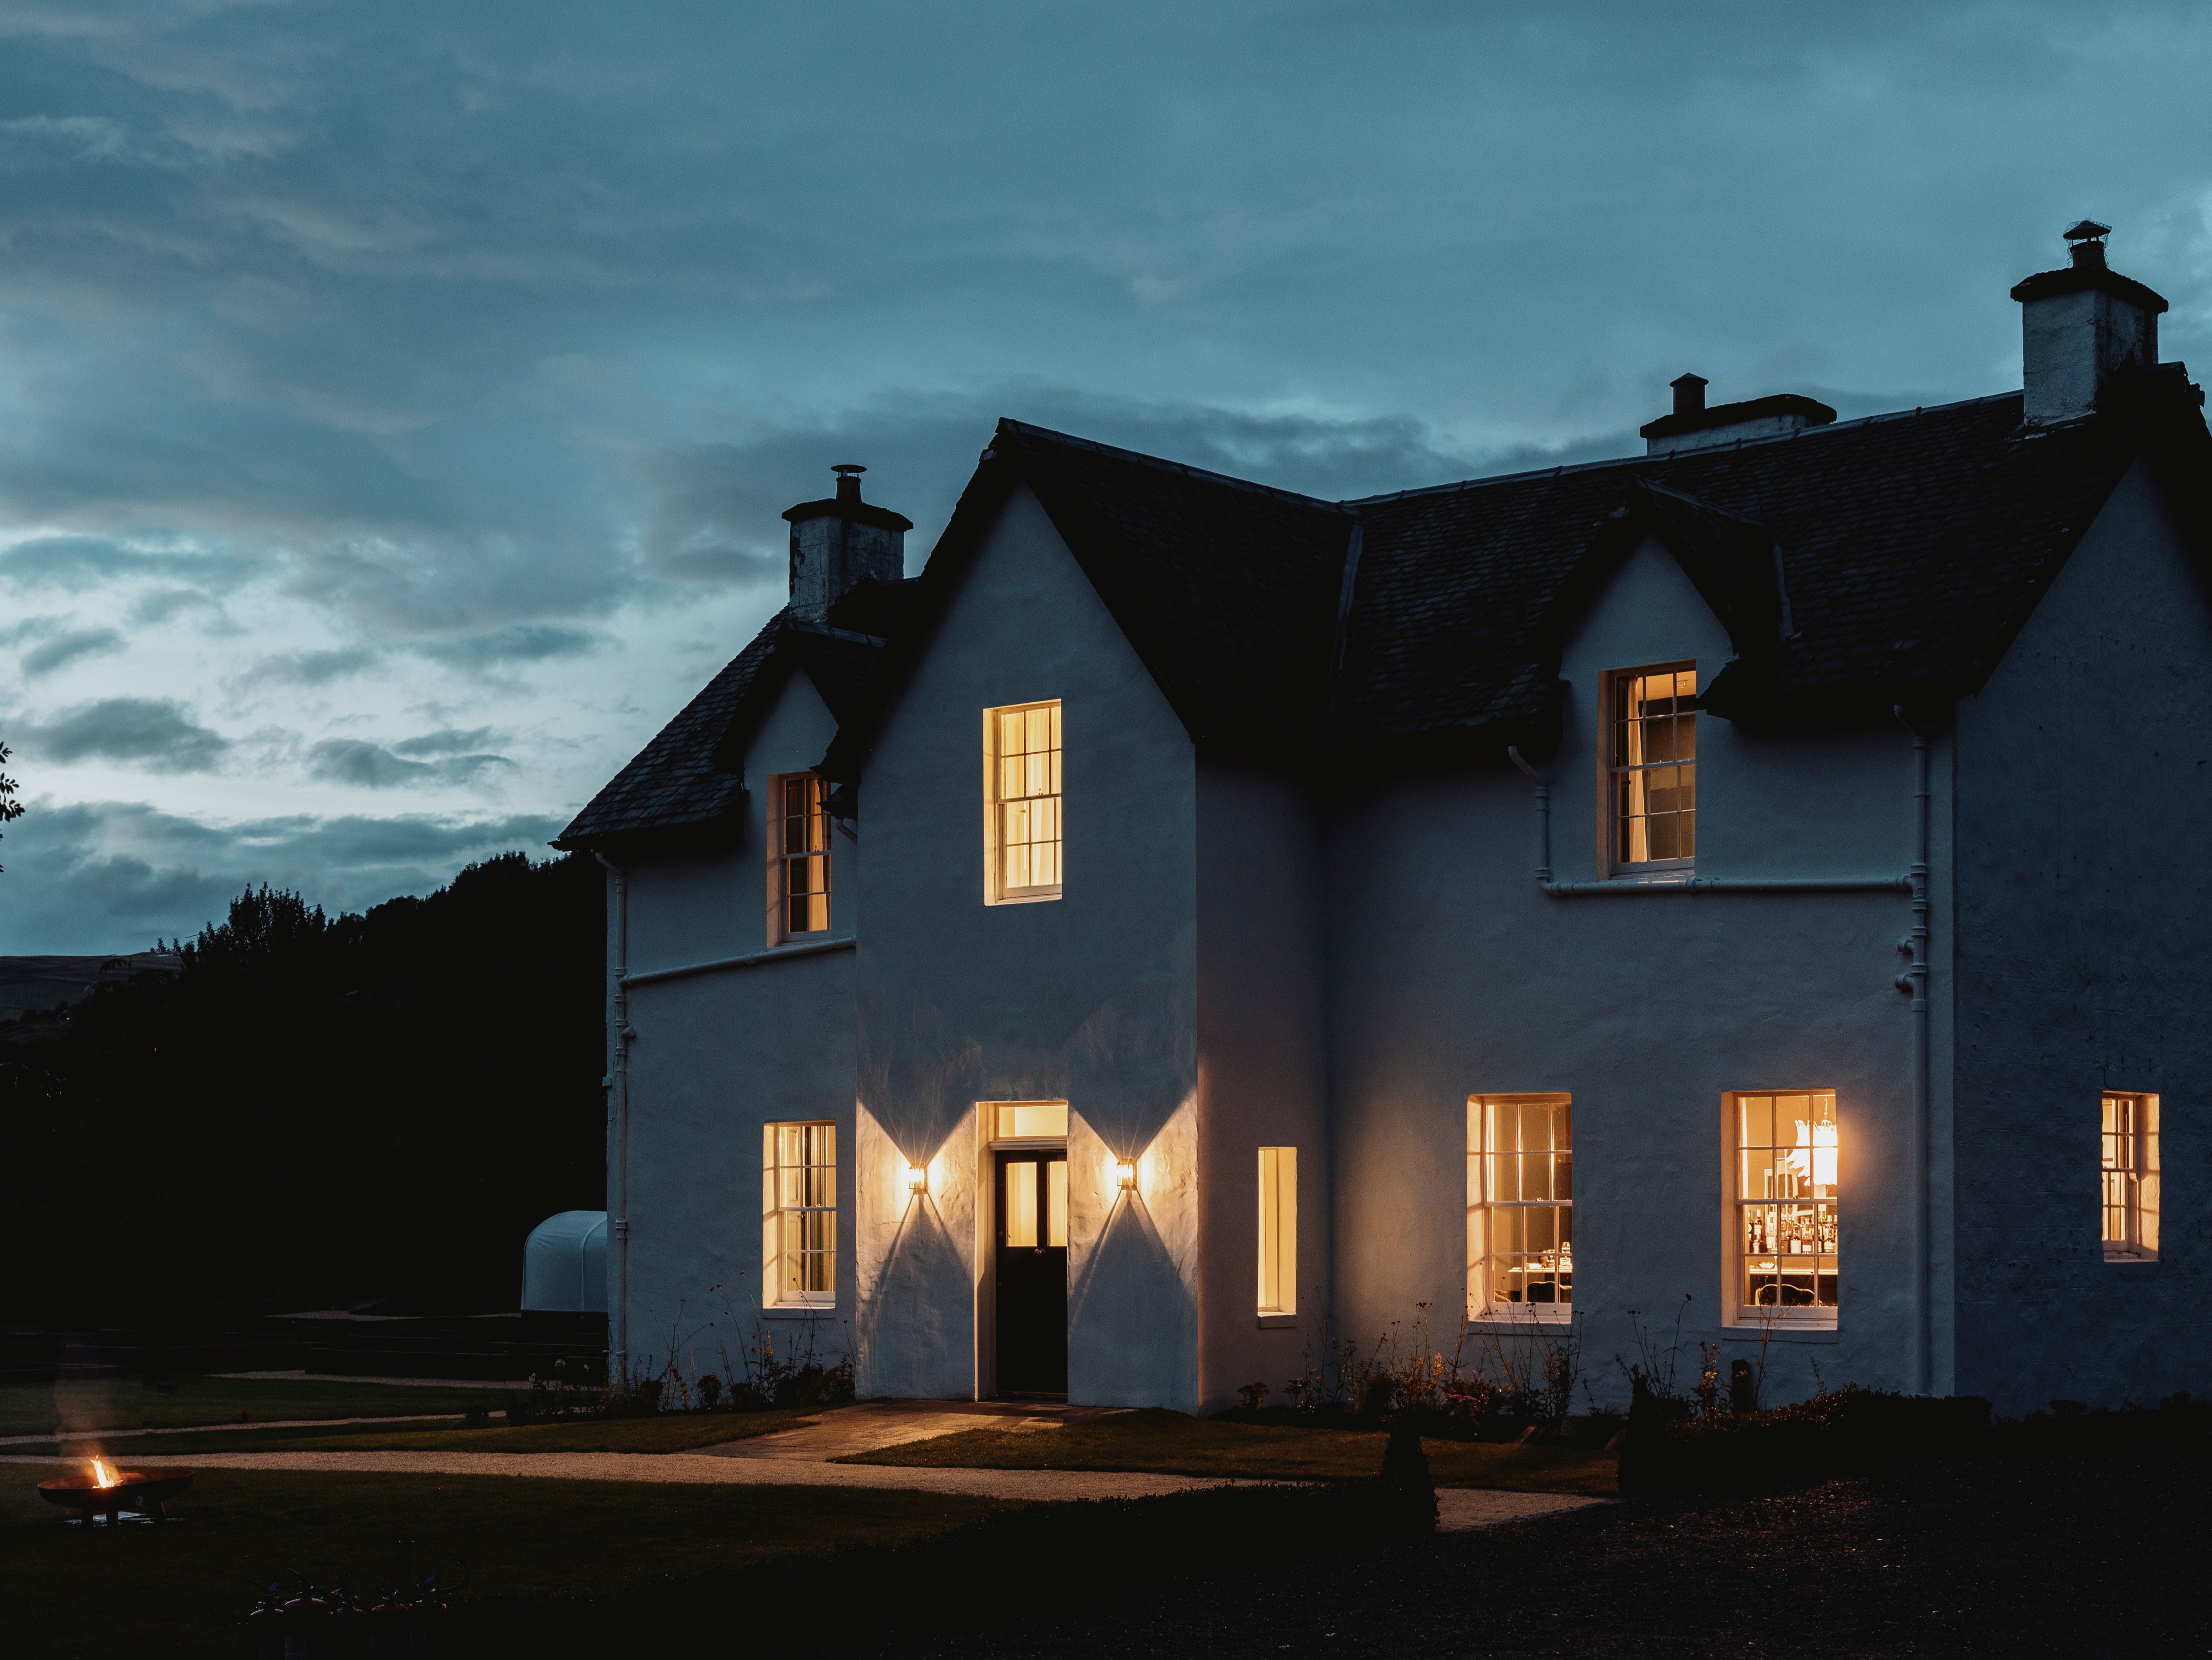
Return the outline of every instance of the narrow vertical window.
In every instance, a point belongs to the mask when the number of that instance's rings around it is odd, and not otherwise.
[[[1573,1283],[1572,1099],[1566,1096],[1492,1096],[1469,1098],[1469,1255],[1468,1312],[1472,1318],[1531,1318],[1564,1321],[1571,1317]]]
[[[811,773],[781,776],[771,781],[772,821],[769,837],[772,919],[770,944],[827,930],[830,923],[830,828],[823,779]]]
[[[987,710],[985,714],[985,778],[987,901],[993,903],[1058,898],[1061,894],[1063,853],[1061,703],[1054,702]]]
[[[1297,1251],[1297,1149],[1287,1146],[1258,1149],[1258,1268],[1257,1304],[1260,1314],[1291,1315],[1296,1313]]]
[[[2159,1097],[2152,1095],[2105,1093],[2101,1101],[2102,1243],[2106,1260],[2155,1260],[2159,1250]]]
[[[1741,1268],[1736,1294],[1745,1318],[1759,1319],[1761,1310],[1802,1310],[1801,1319],[1833,1321],[1838,1301],[1838,1127],[1833,1091],[1807,1092],[1738,1095],[1734,1098],[1735,1251]]]
[[[1696,671],[1693,663],[1617,672],[1611,674],[1612,705],[1607,750],[1613,865],[1616,867],[1660,867],[1687,866],[1694,860],[1696,840]]]
[[[764,1287],[772,1305],[830,1308],[836,1304],[836,1126],[828,1122],[770,1123],[764,1129]]]

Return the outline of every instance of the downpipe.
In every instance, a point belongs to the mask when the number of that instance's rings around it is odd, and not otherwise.
[[[1900,704],[1893,712],[1914,739],[1916,829],[1915,857],[1911,870],[1912,925],[1899,948],[1909,963],[1896,983],[1911,994],[1912,1046],[1912,1231],[1914,1272],[1914,1317],[1912,1371],[1915,1393],[1926,1394],[1932,1389],[1932,1297],[1929,1244],[1931,1229],[1929,1187],[1931,1098],[1930,980],[1930,828],[1929,748],[1928,736],[1912,724]]]
[[[616,948],[613,979],[611,1082],[616,1124],[616,1207],[612,1226],[616,1254],[615,1312],[610,1387],[618,1377],[627,1381],[629,1353],[627,1341],[629,1216],[628,1212],[628,1144],[629,1121],[629,1050],[635,1034],[628,1012],[628,883],[626,872],[595,849],[594,858],[613,878],[616,897]]]

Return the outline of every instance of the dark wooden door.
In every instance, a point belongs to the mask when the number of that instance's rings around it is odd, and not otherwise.
[[[998,1391],[1003,1395],[1065,1395],[1066,1389],[1066,1167],[1064,1150],[1043,1149],[997,1154],[996,1366]]]

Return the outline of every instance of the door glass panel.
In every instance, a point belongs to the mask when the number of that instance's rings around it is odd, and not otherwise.
[[[1045,1243],[1048,1247],[1065,1247],[1066,1243],[1067,1195],[1067,1167],[1065,1160],[1054,1160],[1045,1165],[1047,1192],[1047,1229]]]
[[[1010,1246],[1034,1246],[1037,1245],[1038,1221],[1037,1164],[1033,1162],[1018,1162],[1006,1164],[1006,1243]]]

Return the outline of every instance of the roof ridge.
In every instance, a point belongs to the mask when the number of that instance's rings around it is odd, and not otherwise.
[[[1826,435],[1890,421],[1908,420],[1982,404],[2021,398],[2020,392],[1992,394],[1840,421],[1791,431],[1650,455],[1612,458],[1478,477],[1346,500],[1337,504],[1348,509],[1423,496],[1458,493],[1485,486],[1593,471],[1610,468],[1632,468],[1666,464],[1724,449],[1733,451],[1765,444],[1811,440]]]
[[[1351,516],[1352,509],[1346,503],[1292,491],[1073,435],[1002,417],[1000,426],[1073,447],[1117,457],[1186,476]]]

